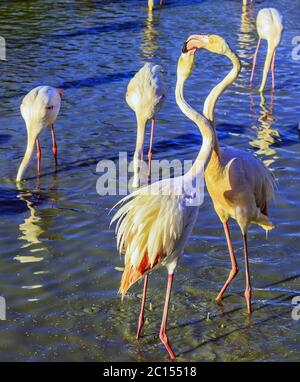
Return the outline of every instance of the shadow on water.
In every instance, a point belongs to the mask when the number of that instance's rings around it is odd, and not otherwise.
[[[124,79],[128,79],[132,77],[135,73],[134,71],[127,71],[129,72],[111,74],[88,78],[83,79],[79,80],[69,81],[63,83],[58,86],[59,88],[66,89],[84,87],[92,87],[120,81]]]
[[[136,72],[134,71],[127,71],[129,72],[124,72],[105,75],[87,78],[76,80],[64,82],[55,86],[58,88],[62,88],[64,90],[75,88],[88,87],[94,87],[120,81],[131,78]],[[8,95],[1,97],[4,99],[20,98],[25,96],[25,93],[16,93]],[[7,142],[9,135],[0,135],[0,143],[4,143]]]
[[[7,143],[12,137],[12,135],[4,134],[0,134],[0,144]]]
[[[198,345],[185,351],[178,353],[178,355],[184,355],[194,351],[200,348],[201,347],[211,343],[215,343],[229,336],[234,333],[238,333],[245,330],[248,330],[250,326],[253,327],[259,326],[272,320],[276,319],[281,316],[279,315],[275,315],[275,314],[265,319],[259,321],[255,323],[247,324],[243,326],[241,325],[234,329],[215,338],[211,338],[207,340],[204,341]],[[291,312],[288,309],[287,313]]]
[[[290,309],[283,312],[281,310],[280,314],[274,314],[266,318],[253,323],[251,317],[247,317],[246,324],[240,325],[226,333],[220,335],[215,338],[211,338],[200,343],[192,348],[179,353],[178,355],[182,355],[187,354],[196,350],[203,346],[208,344],[217,342],[229,336],[234,333],[243,331],[248,329],[251,327],[259,326],[268,322],[272,320],[277,319],[283,315],[290,314]],[[267,308],[272,307],[274,302],[280,303],[291,300],[291,296],[286,296],[285,294],[281,294],[281,295],[269,300],[269,302],[260,306],[255,309],[253,313],[257,312]],[[233,314],[244,309],[243,307],[239,307],[231,310],[227,312],[223,312],[219,314],[212,315],[211,320],[213,321],[218,318],[223,318]],[[207,319],[205,318],[191,322],[184,323],[176,326],[169,329],[169,331],[175,330],[175,329],[199,324],[205,321]]]
[[[214,338],[210,338],[187,350],[178,353],[178,357],[184,355],[194,351],[208,344],[217,342],[231,335],[231,334],[240,332],[248,329],[251,327],[259,326],[268,322],[274,319],[277,319],[283,315],[290,314],[290,309],[279,312],[281,314],[274,314],[264,319],[261,319],[253,323],[252,317],[247,316],[246,323],[241,325],[238,325],[233,329]],[[234,318],[234,314],[241,311],[245,309],[244,307],[238,307],[225,312],[223,308],[223,304],[217,304],[216,307],[222,312],[210,315],[210,320],[212,324],[220,323],[218,319],[225,318]],[[281,294],[271,299],[266,303],[262,305],[255,308],[257,304],[253,304],[254,308],[253,315],[256,312],[269,308],[273,307],[275,303],[283,303],[291,300],[291,295]],[[168,331],[171,332],[175,330],[198,325],[203,323],[208,320],[204,316],[203,318],[191,321],[186,322],[170,327],[169,327]],[[278,282],[279,283],[290,281],[300,276],[300,275],[296,275],[296,276],[285,279]],[[156,335],[156,333],[148,333],[144,335],[143,334],[143,338],[150,338]],[[227,295],[226,298],[231,297]]]
[[[110,33],[120,31],[133,30],[140,30],[140,29],[143,25],[144,24],[140,21],[134,21],[136,22],[130,21],[132,22],[118,23],[112,23],[104,25],[83,29],[76,31],[68,33],[60,34],[54,34],[47,37],[50,39],[55,39],[75,37],[85,35],[89,35],[105,33]]]
[[[5,189],[0,189],[0,214],[1,216],[5,216],[15,214],[23,213],[27,211],[27,207],[26,203],[18,198],[19,194],[19,190]]]

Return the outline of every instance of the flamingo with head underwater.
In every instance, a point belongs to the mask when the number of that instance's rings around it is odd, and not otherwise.
[[[137,134],[135,151],[134,156],[134,172],[133,187],[135,188],[139,186],[140,181],[139,164],[142,159],[143,161],[143,148],[146,124],[148,120],[152,120],[150,141],[150,145],[148,155],[148,178],[151,174],[152,147],[153,143],[154,131],[155,115],[159,112],[163,105],[166,95],[166,90],[162,67],[151,63],[146,63],[135,75],[130,81],[127,88],[126,97],[127,104],[136,113],[137,127]]]
[[[278,10],[274,8],[262,8],[258,13],[256,21],[257,30],[259,38],[255,53],[253,57],[253,62],[250,80],[250,88],[252,85],[257,58],[258,52],[262,38],[263,39],[267,40],[268,46],[267,55],[265,61],[262,80],[259,90],[261,92],[264,90],[267,79],[268,73],[271,66],[272,78],[272,89],[276,88],[275,87],[275,60],[276,50],[279,45],[281,41],[282,33],[283,29],[282,16]]]
[[[251,285],[248,255],[247,233],[249,227],[252,223],[258,225],[267,231],[274,227],[268,217],[268,204],[274,193],[275,182],[273,175],[260,160],[247,151],[238,150],[231,147],[220,147],[218,141],[215,125],[214,114],[216,103],[224,91],[235,81],[239,74],[241,66],[238,58],[222,37],[215,35],[191,35],[184,45],[183,52],[188,52],[203,49],[228,57],[234,67],[219,84],[214,87],[206,99],[204,106],[203,114],[212,124],[214,128],[214,148],[205,172],[205,179],[208,191],[212,199],[215,211],[223,224],[231,261],[231,270],[227,280],[215,300],[220,301],[223,294],[238,272],[238,268],[231,240],[228,220],[232,218],[237,221],[243,236],[246,280],[245,296],[247,304],[248,313],[251,314]]]
[[[176,101],[182,112],[198,126],[203,137],[202,146],[194,163],[190,170],[183,176],[162,180],[137,190],[120,201],[121,207],[113,218],[112,222],[118,221],[116,228],[117,242],[119,251],[125,254],[125,267],[122,277],[119,291],[123,297],[130,287],[144,276],[144,287],[136,337],[139,339],[144,320],[144,312],[148,282],[149,272],[162,265],[167,267],[168,275],[168,281],[160,333],[160,338],[172,359],[176,358],[169,343],[167,335],[167,318],[174,273],[177,263],[183,252],[186,243],[190,235],[196,220],[203,195],[201,186],[203,181],[203,172],[209,160],[214,144],[214,133],[211,125],[206,118],[192,108],[185,100],[183,94],[184,84],[191,74],[194,60],[193,52],[188,53],[182,53],[179,59],[177,71],[176,96]]]
[[[20,111],[26,125],[27,131],[27,148],[23,159],[18,170],[16,181],[18,182],[22,180],[26,169],[30,161],[34,148],[35,143],[37,147],[38,175],[40,175],[41,157],[41,148],[39,140],[39,135],[46,127],[50,126],[53,146],[52,145],[52,150],[55,160],[55,164],[57,167],[57,147],[54,129],[54,124],[60,109],[61,103],[62,91],[63,90],[48,86],[40,86],[31,90],[24,98],[21,104]]]

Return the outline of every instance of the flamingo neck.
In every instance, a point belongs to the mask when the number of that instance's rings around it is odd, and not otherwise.
[[[263,73],[262,80],[259,90],[261,92],[263,92],[266,84],[268,73],[269,72],[273,57],[274,56],[275,48],[274,44],[272,42],[268,41],[268,46],[267,55],[265,60]]]
[[[138,112],[136,113],[137,125],[137,133],[135,150],[134,155],[134,160],[133,164],[134,174],[133,187],[138,187],[139,183],[139,174],[140,168],[139,170],[140,163],[143,159],[143,151],[144,141],[145,129],[147,121],[147,119],[142,112]]]
[[[237,56],[230,50],[228,50],[225,55],[231,60],[233,66],[231,70],[221,82],[213,88],[207,97],[204,104],[203,111],[204,116],[210,121],[213,127],[214,135],[214,142],[215,142],[213,151],[209,165],[207,171],[211,170],[216,172],[216,168],[222,170],[221,155],[217,134],[215,126],[215,110],[216,104],[218,100],[225,90],[235,81],[239,74],[241,66],[240,62]]]
[[[178,75],[177,80],[175,93],[176,97],[176,101],[179,107],[184,114],[197,125],[199,129],[202,136],[202,143],[201,148],[192,167],[185,176],[191,175],[194,177],[203,173],[209,161],[212,151],[214,143],[214,134],[213,129],[210,123],[204,116],[199,113],[194,109],[185,101],[183,93],[185,79]]]
[[[27,145],[25,153],[22,161],[19,167],[16,179],[17,182],[20,182],[23,178],[23,176],[30,162],[33,153],[36,140],[43,127],[44,126],[30,124],[26,124],[27,130]]]

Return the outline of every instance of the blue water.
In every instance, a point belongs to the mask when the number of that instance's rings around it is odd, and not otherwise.
[[[120,196],[100,197],[96,191],[96,165],[100,159],[117,160],[120,148],[132,158],[136,129],[135,118],[125,101],[126,86],[133,74],[147,61],[160,63],[167,73],[168,97],[158,117],[153,152],[155,159],[194,159],[202,140],[195,126],[188,121],[176,105],[174,94],[177,61],[184,41],[191,33],[213,33],[222,35],[241,58],[243,69],[236,83],[224,94],[217,107],[216,118],[218,134],[221,143],[249,150],[265,162],[278,180],[278,194],[270,209],[270,216],[276,227],[266,240],[264,232],[256,226],[251,227],[249,238],[250,264],[253,288],[253,316],[248,320],[243,296],[244,284],[242,241],[238,227],[232,222],[232,237],[241,271],[230,287],[221,307],[214,304],[214,298],[228,275],[230,263],[222,228],[207,194],[196,225],[176,274],[169,321],[169,337],[179,360],[218,361],[299,360],[299,322],[292,320],[292,297],[299,294],[299,269],[299,179],[300,61],[292,59],[292,39],[300,33],[300,0],[254,1],[254,8],[242,7],[242,1],[166,0],[162,8],[148,15],[146,0],[116,1],[13,1],[2,0],[0,7],[1,35],[6,39],[7,61],[0,61],[0,164],[0,295],[5,297],[7,305],[7,321],[0,321],[0,360],[145,360],[168,360],[167,354],[158,338],[166,281],[166,269],[155,272],[150,280],[144,335],[139,344],[134,339],[142,285],[134,286],[122,305],[117,294],[121,273],[114,268],[123,266],[117,253],[113,229],[109,228],[109,210]],[[43,154],[41,179],[37,180],[34,159],[27,173],[28,179],[19,190],[13,182],[26,145],[26,130],[19,111],[20,100],[31,88],[45,83],[64,89],[61,111],[55,126],[59,153],[59,171],[54,173],[50,133],[46,130],[41,137]],[[276,89],[272,106],[269,81],[264,101],[257,92],[250,93],[248,86],[252,55],[256,47],[255,14],[264,6],[275,6],[283,14],[285,27],[282,42],[277,51],[276,72]],[[210,89],[228,73],[231,64],[224,58],[202,51],[196,55],[196,66],[186,88],[186,99],[200,111]],[[259,57],[255,85],[259,84],[266,48],[264,43]]]

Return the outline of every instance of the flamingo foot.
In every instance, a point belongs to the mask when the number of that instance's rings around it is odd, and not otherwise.
[[[160,338],[160,339],[164,345],[169,354],[171,360],[174,360],[176,357],[170,345],[169,346],[168,338],[166,332],[167,331],[161,331],[159,336]]]

